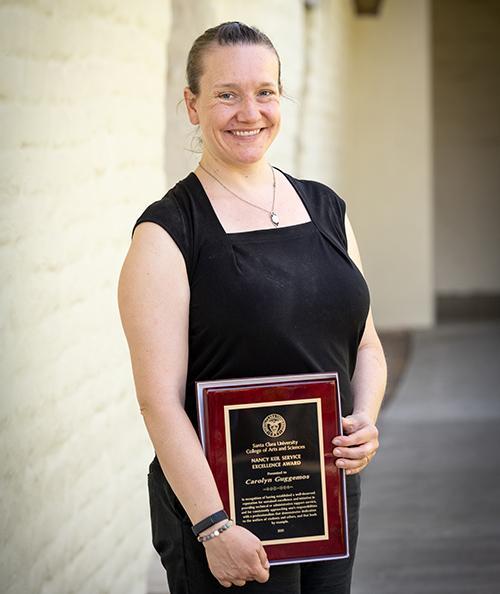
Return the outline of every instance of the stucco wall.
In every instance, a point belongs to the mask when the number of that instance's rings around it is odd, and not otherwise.
[[[446,294],[495,293],[500,292],[500,234],[497,229],[500,218],[500,35],[500,3],[495,0],[441,0],[433,2],[434,85],[436,232],[436,287],[438,292]]]
[[[146,483],[147,465],[152,453],[135,398],[127,350],[118,316],[116,290],[119,270],[129,243],[131,226],[145,197],[159,196],[165,187],[164,153],[166,47],[169,21],[168,1],[152,0],[145,4],[128,0],[62,1],[14,0],[0,4],[0,161],[2,396],[0,423],[2,511],[0,529],[1,548],[0,589],[4,594],[145,593],[145,573],[151,550]]]

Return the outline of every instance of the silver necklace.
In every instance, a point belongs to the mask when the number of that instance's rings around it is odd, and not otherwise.
[[[204,171],[214,179],[229,192],[239,199],[256,208],[258,208],[269,214],[271,221],[276,228],[279,224],[279,219],[278,215],[274,209],[276,193],[275,189],[276,185],[275,175],[274,168],[270,165],[273,177],[273,198],[272,207],[271,211],[252,203],[245,199],[239,196],[234,192],[226,186],[216,177],[201,164],[200,161],[199,165]]]

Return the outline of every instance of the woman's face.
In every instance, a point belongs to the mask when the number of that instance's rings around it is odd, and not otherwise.
[[[279,69],[277,57],[271,49],[260,45],[238,45],[234,46],[215,46],[205,53],[203,60],[203,74],[200,80],[199,96],[194,96],[187,87],[184,94],[191,123],[200,125],[204,146],[204,152],[209,152],[215,158],[229,165],[248,164],[257,162],[262,159],[279,131],[280,123],[280,96],[278,86]]]

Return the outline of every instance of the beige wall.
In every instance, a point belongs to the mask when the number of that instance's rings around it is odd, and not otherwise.
[[[145,594],[145,573],[151,550],[146,475],[152,451],[135,399],[127,349],[118,317],[116,288],[119,270],[129,244],[131,228],[143,202],[161,194],[165,186],[164,153],[166,46],[169,20],[168,1],[152,0],[145,5],[134,1],[88,0],[82,2],[13,0],[0,6],[1,131],[0,140],[0,236],[2,340],[0,432],[1,538],[0,589],[4,594],[51,594],[88,593]]]
[[[317,7],[306,11],[306,41],[304,50],[306,57],[306,66],[301,77],[302,97],[302,110],[300,116],[300,132],[298,136],[297,149],[299,166],[297,173],[306,178],[322,181],[339,192],[343,156],[349,143],[347,112],[350,95],[348,83],[349,67],[349,57],[352,51],[352,26],[354,19],[352,4],[348,2],[332,2],[324,0]],[[349,196],[343,195],[344,200],[349,203]]]
[[[433,292],[432,132],[431,125],[430,16],[427,0],[385,0],[378,18],[358,18],[353,22],[349,71],[348,120],[345,138],[346,148],[337,186],[348,204],[348,212],[360,246],[365,271],[371,291],[375,322],[381,329],[423,327],[433,324],[434,315]]]
[[[498,228],[500,216],[500,2],[493,0],[441,0],[433,2],[435,159],[436,231],[436,289],[442,294],[498,293],[500,289],[500,233]]]

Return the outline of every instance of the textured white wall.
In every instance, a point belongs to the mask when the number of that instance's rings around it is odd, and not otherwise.
[[[436,285],[438,293],[451,294],[484,293],[498,293],[500,289],[500,234],[497,226],[500,220],[500,59],[500,2],[493,0],[441,0],[433,2],[434,65],[435,179],[436,209],[435,241],[436,245]]]
[[[4,594],[144,594],[145,572],[151,550],[146,475],[152,450],[136,403],[126,345],[118,318],[116,288],[119,270],[130,240],[131,227],[145,198],[153,200],[165,189],[164,152],[166,53],[169,19],[169,2],[161,0],[140,3],[129,0],[88,0],[82,1],[14,0],[0,4],[0,192],[0,219],[2,394],[0,429],[2,495],[0,589]]]

